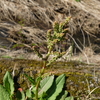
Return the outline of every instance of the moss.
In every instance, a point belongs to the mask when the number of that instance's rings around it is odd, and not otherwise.
[[[8,59],[12,58],[12,57],[5,55],[0,57],[3,58],[8,58]]]
[[[46,75],[50,74],[48,75],[54,74],[58,76],[59,75],[63,73],[65,73],[67,78],[66,86],[68,91],[72,94],[71,95],[75,96],[79,97],[77,96],[82,96],[83,94],[88,95],[88,88],[90,84],[90,87],[93,83],[93,86],[89,88],[91,89],[91,90],[95,88],[97,86],[99,86],[100,84],[98,85],[96,83],[93,78],[93,76],[90,72],[92,67],[88,68],[87,69],[87,65],[83,63],[75,61],[65,62],[59,61],[54,63],[49,67],[45,70],[45,75]],[[27,80],[23,74],[23,73],[27,73],[30,76],[35,77],[37,72],[40,70],[43,64],[43,62],[34,60],[17,59],[4,59],[0,60],[0,83],[2,83],[2,81],[3,77],[7,70],[8,71],[13,72],[11,71],[15,70],[15,76],[16,76],[15,80],[16,86],[23,87],[21,88],[25,89],[30,86],[30,84],[28,80]],[[100,90],[100,89],[98,89],[93,92],[93,95],[97,95],[98,94],[99,96]],[[84,70],[88,70],[88,73],[84,71]],[[88,83],[87,81],[88,79]]]
[[[72,95],[75,97],[79,97],[82,99],[80,100],[84,99],[82,98],[83,96],[85,100],[86,98],[86,97],[90,92],[90,91],[91,91],[95,88],[99,86],[100,86],[100,84],[96,84],[96,81],[94,80],[92,75],[90,74],[88,74],[76,72],[71,73],[73,72],[69,72],[65,74],[67,75],[65,76],[68,76],[66,84],[67,89],[71,94]],[[100,88],[96,89],[91,95],[91,99],[93,97],[100,96]],[[89,92],[89,87],[90,89],[90,90]]]
[[[22,44],[16,44],[14,45],[13,45],[12,49],[17,48],[21,48],[26,47]]]

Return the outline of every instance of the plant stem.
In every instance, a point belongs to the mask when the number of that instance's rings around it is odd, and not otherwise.
[[[38,100],[38,90],[40,83],[40,79],[37,83],[36,88],[36,95],[35,96],[36,100]]]
[[[40,83],[41,80],[38,80],[36,87],[36,95],[35,96],[36,100],[38,100],[38,91]],[[45,60],[42,68],[40,72],[39,78],[40,77],[44,74],[44,70],[46,66],[46,60]]]

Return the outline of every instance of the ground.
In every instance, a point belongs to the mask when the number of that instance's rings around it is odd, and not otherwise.
[[[3,77],[3,76],[8,69],[11,72],[15,70],[18,83],[18,84],[22,85],[24,81],[23,78],[23,72],[30,73],[28,74],[32,75],[32,73],[36,73],[41,67],[42,62],[40,61],[41,59],[37,56],[36,55],[32,49],[33,44],[39,44],[40,50],[40,51],[44,56],[47,51],[46,44],[47,46],[46,41],[47,37],[46,36],[47,30],[52,29],[54,21],[61,22],[65,21],[66,17],[67,17],[71,16],[71,20],[69,22],[68,26],[67,26],[69,30],[68,34],[72,35],[70,36],[72,37],[67,37],[68,40],[66,41],[67,47],[66,45],[65,52],[69,51],[67,50],[73,42],[74,46],[73,47],[73,52],[72,56],[68,55],[64,55],[61,59],[58,59],[58,62],[54,64],[52,68],[51,67],[46,70],[47,73],[59,75],[59,74],[64,73],[69,77],[67,83],[68,81],[68,91],[73,90],[72,95],[77,96],[82,96],[83,100],[87,100],[85,98],[87,95],[87,87],[90,86],[91,90],[95,88],[99,87],[100,79],[100,74],[99,76],[100,70],[100,36],[100,1],[98,0],[81,0],[81,2],[77,2],[74,0],[21,0],[1,0],[0,3],[0,76]],[[100,95],[100,91],[99,89],[91,96],[94,98],[98,97],[99,93]]]

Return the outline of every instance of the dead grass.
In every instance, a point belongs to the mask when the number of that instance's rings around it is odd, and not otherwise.
[[[9,57],[13,59],[24,59],[37,60],[41,60],[34,52],[30,52],[30,53],[22,49],[20,50],[13,51],[7,50],[4,52],[0,52],[0,59],[2,57],[6,57],[4,58]],[[95,53],[91,50],[89,49],[91,48],[87,48],[83,51],[84,52],[87,54],[88,61],[89,59],[89,64],[93,64],[100,65],[100,54],[93,54]],[[87,63],[87,60],[85,56],[83,56],[85,55],[81,53],[79,54],[71,56],[66,55],[65,54],[62,58],[58,59],[58,61],[77,61]],[[50,58],[51,59],[55,56],[51,55]],[[86,49],[87,49],[89,50],[87,51]],[[45,56],[45,55],[46,54],[42,55]]]
[[[62,2],[67,3],[67,2],[71,3],[76,6],[78,7],[84,11],[91,14],[93,16],[97,19],[100,20],[100,1],[98,0],[79,0],[82,2],[77,2],[74,0],[62,0]]]
[[[23,23],[27,25],[32,25],[36,27],[40,27],[38,26],[42,27],[44,24],[44,28],[46,26],[47,29],[47,26],[50,27],[52,22],[53,22],[52,18],[54,18],[54,20],[56,20],[55,18],[59,19],[58,20],[60,19],[57,13],[55,14],[53,7],[55,2],[53,0],[49,1],[49,0],[47,1],[43,0],[43,1],[39,1],[39,0],[36,2],[32,0],[29,0],[29,3],[28,0],[1,0],[0,3],[0,20],[3,21],[11,21],[17,23],[18,23],[18,22],[23,20]],[[39,3],[41,2],[41,4]]]
[[[41,21],[43,22],[44,20],[44,23],[49,24],[49,20],[51,23],[51,21],[52,20],[48,19],[48,17],[45,12],[47,11],[41,7],[39,7],[37,3],[32,1],[32,0],[29,2],[28,2],[24,0],[17,0],[14,2],[13,0],[13,2],[9,0],[10,1],[5,0],[1,0],[0,3],[0,9],[1,13],[0,20],[8,20],[13,22],[17,22],[17,23],[22,20],[24,20],[24,23],[27,24],[36,24],[37,21]],[[41,16],[43,17],[40,17]]]
[[[1,21],[5,21],[6,23],[10,21],[16,24],[13,29],[12,30],[9,28],[9,30],[13,31],[11,34],[15,34],[13,33],[17,31],[21,29],[19,27],[22,25],[18,25],[20,21],[24,21],[21,23],[24,24],[23,29],[27,29],[31,35],[30,36],[30,37],[34,38],[34,39],[33,43],[37,38],[38,41],[39,36],[37,37],[35,36],[40,34],[37,33],[38,30],[41,33],[43,33],[44,29],[47,30],[50,28],[51,28],[51,24],[55,21],[59,21],[64,19],[66,16],[64,18],[64,14],[58,13],[54,11],[55,7],[56,9],[60,9],[60,5],[62,7],[63,7],[63,3],[62,2],[68,1],[70,0],[60,0],[62,1],[54,0],[36,0],[38,1],[29,0],[29,3],[28,0],[0,0],[0,19]],[[73,17],[71,21],[74,23],[71,24],[70,22],[70,25],[72,29],[73,33],[77,30],[77,29],[76,25],[78,24],[73,22],[74,18],[73,20]],[[88,50],[85,48],[87,50],[83,50],[85,54],[89,57],[92,57],[93,53],[92,51]],[[74,1],[76,0],[71,0],[70,1],[71,2],[81,5],[80,4],[84,2],[78,3]],[[5,26],[7,26],[3,24],[2,23],[0,27],[4,25]],[[9,27],[13,27],[12,25],[10,26]],[[43,29],[43,31],[39,30],[42,29]],[[43,40],[39,41],[42,42],[42,41]],[[83,21],[82,17],[81,18]],[[87,26],[89,25],[84,25]],[[33,28],[34,26],[34,29],[32,29]],[[84,56],[83,58],[85,59]],[[38,27],[39,29],[37,29]],[[27,35],[29,36],[29,34]],[[93,1],[94,3],[94,0]],[[62,6],[61,5],[62,3]],[[29,27],[26,27],[27,26]],[[31,25],[31,28],[30,27]],[[29,31],[30,30],[32,31]],[[10,52],[9,53],[10,55]]]

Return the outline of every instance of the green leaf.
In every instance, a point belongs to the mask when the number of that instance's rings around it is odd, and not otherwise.
[[[66,96],[67,98],[68,92],[63,90],[56,99],[57,100],[65,100]]]
[[[63,74],[58,77],[57,78],[50,89],[49,88],[48,95],[48,100],[56,100],[56,97],[61,93],[64,86],[65,80],[65,75]]]
[[[54,79],[54,75],[50,76],[48,76],[45,78],[40,82],[40,86],[39,95],[43,94],[43,93],[47,92],[48,89],[52,86]]]
[[[42,94],[39,100],[48,100],[46,98],[47,94],[46,93],[42,93]]]
[[[26,92],[26,96],[29,98],[33,97],[32,96],[31,90],[28,89]]]
[[[80,0],[76,0],[74,1],[80,2]]]
[[[25,100],[25,95],[23,91],[17,91],[16,95],[17,99],[18,100]]]
[[[10,100],[10,96],[7,90],[1,85],[0,86],[0,100]]]
[[[74,97],[70,96],[72,97],[68,97],[64,100],[74,100]]]
[[[33,85],[35,84],[35,79],[34,79],[26,74],[24,74]]]
[[[26,92],[26,96],[29,98],[33,98],[34,96],[34,95],[30,89],[29,88]]]
[[[64,91],[64,93],[61,98],[60,100],[65,100],[66,96],[67,98],[68,92],[66,91]]]
[[[13,95],[14,91],[14,84],[13,79],[10,73],[7,71],[3,79],[3,84],[5,88],[9,93],[11,95]]]
[[[36,82],[43,80],[42,79],[41,75],[40,77],[38,77],[36,78]]]

